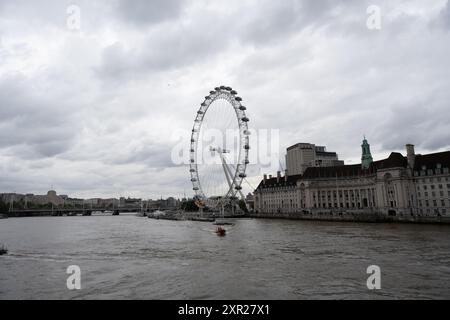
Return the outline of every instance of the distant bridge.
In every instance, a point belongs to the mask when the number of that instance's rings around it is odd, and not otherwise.
[[[109,208],[93,208],[85,209],[81,208],[75,209],[62,209],[58,208],[48,209],[34,209],[12,210],[4,214],[10,217],[22,217],[45,216],[53,216],[74,215],[72,216],[78,215],[91,216],[93,212],[112,212],[112,215],[118,215],[125,212],[139,212],[143,211],[139,208],[134,208],[126,207],[112,210]]]

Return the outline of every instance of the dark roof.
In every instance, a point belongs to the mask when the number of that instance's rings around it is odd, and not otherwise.
[[[277,181],[277,177],[268,178],[267,177],[266,182],[264,185],[264,180],[261,181],[257,188],[258,189],[262,188],[275,187],[295,186],[297,182],[301,177],[301,175],[291,175],[293,176],[288,176],[287,183],[284,176],[280,178],[280,182],[278,184]]]
[[[286,183],[284,177],[281,178],[279,185],[277,182],[277,177],[267,179],[265,185],[262,180],[257,189],[271,187],[279,187],[295,185],[299,179],[333,178],[340,177],[350,177],[374,174],[378,170],[399,167],[407,168],[407,159],[399,153],[393,151],[387,159],[385,159],[373,162],[368,169],[362,169],[361,164],[324,167],[310,167],[306,169],[303,175],[298,175],[288,176],[288,180]]]
[[[347,165],[328,167],[308,167],[305,171],[303,177],[305,179],[307,179],[333,177],[354,176],[362,174],[362,171],[366,171],[368,170],[362,170],[360,163],[355,165]]]
[[[400,153],[396,152],[392,152],[388,158],[383,160],[376,161],[371,165],[374,165],[376,169],[384,169],[389,168],[402,167],[406,168],[407,166],[407,158],[405,157]]]
[[[445,167],[450,168],[450,150],[445,152],[436,153],[424,155],[416,155],[415,160],[414,166],[414,170],[419,171],[421,171],[423,166],[426,166],[426,169],[435,169],[438,163],[439,164],[440,164],[443,169]]]
[[[269,187],[280,187],[294,185],[300,179],[332,178],[347,177],[351,177],[375,174],[377,170],[393,168],[407,168],[407,158],[397,152],[392,152],[388,158],[373,162],[368,169],[362,169],[361,164],[326,167],[310,167],[306,169],[303,175],[288,176],[288,180],[286,183],[284,177],[281,178],[278,185],[276,177],[267,180],[265,185],[262,180],[257,189]],[[443,168],[450,168],[450,151],[443,152],[424,155],[416,155],[415,160],[414,170],[421,171],[423,166],[426,166],[426,169],[436,169],[438,163]]]
[[[303,177],[305,179],[324,178],[347,177],[366,175],[375,173],[377,170],[398,167],[402,167],[406,168],[407,164],[407,159],[399,153],[393,151],[387,159],[385,159],[373,162],[368,169],[362,169],[361,164],[349,165],[336,166],[328,167],[310,167],[305,170]]]

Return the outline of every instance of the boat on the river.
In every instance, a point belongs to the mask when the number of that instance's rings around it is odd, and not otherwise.
[[[222,237],[226,235],[226,230],[219,226],[216,230],[216,233],[217,235]]]

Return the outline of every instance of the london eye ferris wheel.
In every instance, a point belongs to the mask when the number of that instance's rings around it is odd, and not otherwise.
[[[246,115],[246,108],[242,103],[242,99],[232,87],[221,86],[216,88],[205,97],[198,110],[195,118],[190,141],[190,176],[197,205],[201,207],[205,206],[213,208],[244,198],[241,185],[246,177],[246,168],[249,163],[249,134],[248,125],[249,119]]]

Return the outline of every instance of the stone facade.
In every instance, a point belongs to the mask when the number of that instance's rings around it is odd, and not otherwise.
[[[415,155],[413,145],[407,145],[407,158],[399,153],[393,153],[386,159],[373,162],[364,167],[360,164],[329,167],[308,167],[302,175],[280,177],[268,179],[264,178],[255,191],[255,213],[277,214],[298,213],[302,214],[319,215],[373,214],[399,217],[434,216],[450,216],[450,152],[445,152],[423,155]]]

